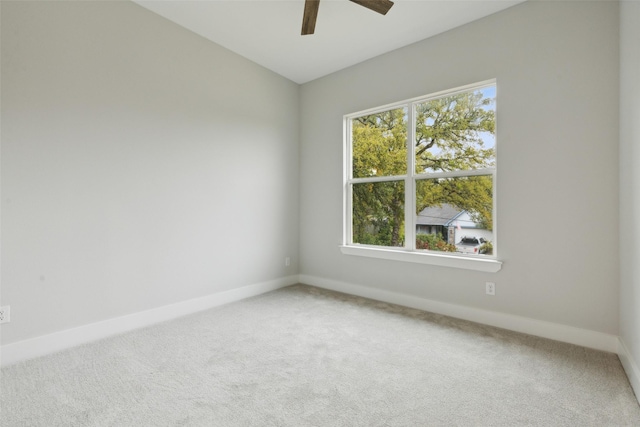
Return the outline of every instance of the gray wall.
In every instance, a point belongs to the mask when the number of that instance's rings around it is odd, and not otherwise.
[[[640,178],[640,9],[640,2],[624,1],[621,5],[621,28],[620,32],[621,46],[620,115],[620,208],[621,228],[620,241],[621,263],[620,313],[620,337],[636,362],[640,363],[640,262]],[[640,389],[635,391],[640,397]]]
[[[617,335],[619,294],[618,234],[618,83],[619,79],[618,4],[614,2],[528,2],[438,36],[398,50],[302,86],[301,189],[301,272],[306,275],[372,287],[445,302],[534,318]],[[342,115],[491,78],[497,78],[498,151],[497,208],[499,258],[504,261],[503,270],[494,274],[342,255],[339,249],[342,230]],[[484,281],[496,281],[496,297],[485,296]]]
[[[298,273],[298,108],[299,86],[130,2],[2,2],[2,304],[11,304],[12,323],[2,325],[2,345],[8,343],[222,291]],[[284,268],[284,256],[292,256],[292,267]]]

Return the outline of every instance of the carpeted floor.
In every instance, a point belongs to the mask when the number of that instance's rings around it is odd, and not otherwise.
[[[298,285],[28,362],[2,369],[0,405],[1,426],[475,426],[640,426],[640,409],[616,355],[610,354],[383,303]]]

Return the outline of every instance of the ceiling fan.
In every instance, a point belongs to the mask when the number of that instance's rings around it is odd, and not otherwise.
[[[320,0],[305,0],[305,5],[302,26],[302,35],[314,34],[315,26]],[[385,15],[393,5],[393,1],[387,0],[349,0],[383,15]]]

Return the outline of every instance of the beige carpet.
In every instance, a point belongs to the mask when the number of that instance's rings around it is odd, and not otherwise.
[[[588,349],[305,286],[294,286],[169,322],[3,369],[1,380],[1,426],[418,426],[640,426],[640,409],[616,355]]]

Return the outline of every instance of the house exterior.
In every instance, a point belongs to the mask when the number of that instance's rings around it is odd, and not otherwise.
[[[482,228],[478,223],[474,222],[471,216],[468,212],[453,205],[444,203],[440,206],[431,206],[424,209],[417,215],[416,222],[416,234],[441,234],[446,241],[451,244],[455,244],[459,242],[463,236],[471,236],[480,237],[493,242],[493,232],[489,230]]]

